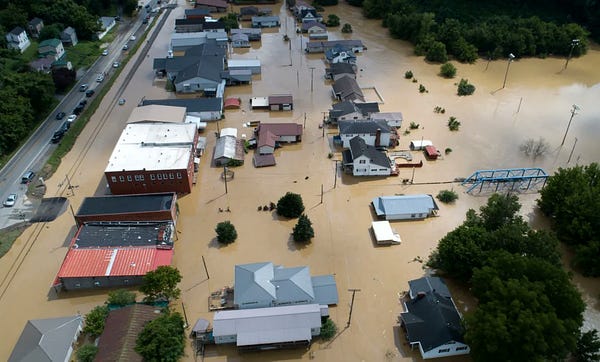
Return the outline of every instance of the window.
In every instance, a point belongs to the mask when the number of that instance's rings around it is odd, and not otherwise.
[[[144,181],[145,178],[144,175],[139,175],[140,181]]]
[[[468,347],[464,346],[460,346],[462,347],[458,347],[457,346],[456,351],[462,351],[467,350]]]
[[[169,173],[169,177],[172,181],[174,178],[174,174],[173,173]]]
[[[366,162],[366,160],[362,159],[363,160],[359,160],[359,164],[365,164]]]
[[[134,177],[135,181],[140,181],[139,176],[140,175],[135,175]]]
[[[450,349],[448,348],[446,349],[440,349],[439,348],[438,353],[446,353],[450,351]]]
[[[158,173],[160,174],[157,174],[157,178],[158,180],[162,180],[162,174]]]
[[[182,174],[179,172],[178,171],[176,175],[177,179],[182,179]]]
[[[112,183],[117,182],[117,180],[116,176],[111,176],[111,181],[114,182]]]
[[[132,181],[132,179],[131,175],[127,175],[127,181],[130,182]]]
[[[119,180],[120,182],[124,182],[125,178],[124,180],[124,176],[119,176]]]
[[[416,214],[411,214],[411,218],[415,218],[416,216]]]
[[[168,179],[168,174],[167,173],[163,173],[163,179],[166,180]]]
[[[150,174],[150,180],[153,180],[151,181],[155,180],[155,175],[154,174]]]

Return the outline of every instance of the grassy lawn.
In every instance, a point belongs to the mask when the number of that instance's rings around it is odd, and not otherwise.
[[[38,58],[38,47],[39,43],[37,41],[33,40],[30,39],[31,43],[31,45],[26,49],[24,53],[21,54],[21,58],[27,63],[28,63]]]
[[[87,68],[93,64],[100,55],[101,52],[99,46],[101,42],[99,41],[80,41],[76,46],[67,48],[66,51],[67,55],[67,59],[72,63],[75,69],[83,68]]]
[[[0,257],[4,256],[8,252],[12,246],[14,242],[22,233],[26,228],[30,226],[30,223],[26,222],[16,224],[2,230],[2,233],[0,233]]]

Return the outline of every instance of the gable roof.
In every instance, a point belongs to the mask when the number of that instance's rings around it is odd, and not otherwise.
[[[365,157],[369,158],[371,163],[384,167],[390,167],[390,160],[383,152],[379,151],[374,147],[366,144],[366,142],[360,136],[356,136],[349,141],[351,155],[353,160],[359,157],[364,155]]]
[[[450,292],[442,278],[426,276],[421,278],[412,280],[408,282],[410,291],[410,297],[413,298],[417,296],[419,292],[436,292],[442,296],[447,298],[451,298]]]
[[[405,303],[407,311],[400,314],[407,332],[407,337],[410,343],[420,343],[422,350],[426,352],[452,341],[464,343],[464,330],[461,323],[461,318],[451,298],[445,297],[439,293],[432,291],[420,295]]]
[[[253,6],[246,6],[240,8],[240,15],[256,15],[259,13],[259,9],[257,7]]]
[[[191,9],[185,9],[185,16],[208,16],[210,15],[210,11],[208,9],[202,8],[195,8]]]
[[[11,30],[10,33],[17,36],[24,32],[25,32],[25,30],[19,26],[17,26]]]
[[[356,80],[349,76],[344,76],[335,81],[332,86],[335,94],[340,96],[342,101],[347,100],[359,100],[363,102],[365,101],[364,96]]]
[[[274,269],[274,276],[271,282],[275,286],[279,300],[285,299],[292,300],[302,300],[302,298],[312,301],[315,297],[308,267],[304,266],[300,267],[285,268],[280,266]]]
[[[60,34],[69,35],[69,36],[75,33],[76,32],[74,28],[70,26],[66,28],[62,31],[62,33]]]
[[[330,64],[329,68],[326,69],[326,72],[332,74],[332,75],[347,74],[356,74],[356,68],[357,68],[355,64],[353,64],[342,62],[338,62],[340,63],[336,63]]]
[[[219,8],[227,8],[227,2],[222,0],[196,0],[196,6],[205,6]]]
[[[270,281],[274,275],[274,268],[272,262],[265,262],[261,263],[257,263],[238,265],[235,266],[235,283],[234,304],[241,305],[245,301],[254,301],[262,299],[269,299],[276,300],[277,297],[275,287]]]
[[[31,20],[30,20],[28,24],[32,26],[35,26],[40,24],[44,21],[43,20],[37,17],[35,17]]]
[[[385,121],[377,120],[378,121],[370,120],[339,120],[338,124],[340,135],[362,134],[371,133],[375,133],[379,130],[383,133],[390,133],[390,128]]]
[[[179,107],[185,107],[187,113],[203,112],[222,111],[222,98],[218,97],[213,98],[192,98],[186,99],[182,98],[176,99],[148,100],[146,99],[141,102],[143,106],[155,104],[158,105],[163,105]]]
[[[70,355],[70,348],[80,330],[83,320],[82,316],[78,315],[73,316],[33,320],[29,320],[25,326],[8,360],[10,362],[29,362],[62,361],[66,360]]]
[[[428,213],[432,210],[438,210],[438,207],[435,201],[431,195],[423,194],[417,194],[413,195],[405,195],[383,196],[377,197],[372,200],[373,205],[378,216],[404,214],[415,214]]]
[[[197,62],[186,67],[178,72],[175,81],[177,84],[198,77],[213,81],[217,83],[221,81],[221,73],[224,69],[223,59],[219,57],[199,57]]]
[[[59,46],[62,43],[61,40],[54,38],[50,39],[47,39],[39,43],[39,44],[38,48],[42,48],[48,46],[55,48]]]
[[[310,28],[317,27],[323,30],[326,30],[326,26],[324,24],[317,21],[308,21],[302,23],[301,27],[303,31],[308,31]]]

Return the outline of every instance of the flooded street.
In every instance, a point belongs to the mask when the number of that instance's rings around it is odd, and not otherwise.
[[[241,110],[227,110],[223,120],[209,124],[206,151],[201,160],[198,181],[192,193],[179,198],[180,216],[173,264],[182,272],[182,298],[190,325],[200,317],[213,321],[208,309],[208,297],[212,291],[233,284],[235,264],[269,261],[288,267],[308,265],[312,275],[335,273],[340,300],[329,312],[341,332],[332,342],[314,342],[309,351],[301,350],[238,354],[233,347],[208,347],[207,361],[256,361],[297,360],[338,361],[394,361],[420,359],[418,351],[410,351],[397,329],[396,318],[403,309],[397,296],[408,288],[407,281],[424,275],[422,260],[426,260],[440,238],[463,221],[466,210],[484,205],[486,198],[468,195],[460,184],[425,184],[466,177],[478,169],[527,167],[541,167],[551,175],[557,168],[600,161],[600,149],[596,141],[600,133],[600,110],[596,104],[600,96],[600,48],[593,46],[585,57],[572,59],[564,71],[565,59],[518,59],[510,64],[505,89],[501,89],[508,61],[480,62],[470,65],[455,63],[458,77],[450,80],[439,77],[439,65],[428,64],[414,54],[409,43],[391,39],[378,21],[362,19],[359,9],[344,5],[328,8],[325,16],[333,12],[355,29],[351,38],[361,39],[369,49],[358,56],[359,86],[376,88],[383,98],[382,112],[403,112],[404,120],[398,149],[407,149],[411,139],[430,139],[440,151],[451,147],[452,152],[435,161],[425,161],[421,153],[412,152],[416,161],[423,159],[424,167],[414,170],[414,185],[403,185],[402,178],[412,178],[413,169],[401,169],[399,178],[359,178],[335,173],[335,163],[326,156],[331,152],[341,160],[341,149],[333,147],[331,137],[337,130],[318,127],[332,103],[330,82],[324,80],[323,54],[305,54],[301,47],[307,42],[295,33],[294,23],[280,3],[271,7],[281,18],[282,28],[263,31],[262,41],[248,49],[234,50],[229,56],[234,59],[261,59],[262,73],[251,85],[226,88],[226,96],[242,98]],[[0,262],[1,289],[0,314],[4,327],[0,333],[0,359],[7,359],[27,320],[84,313],[106,300],[106,291],[56,293],[50,288],[75,230],[73,218],[69,210],[53,222],[30,227]],[[152,58],[166,56],[175,19],[184,15],[184,1],[179,1],[146,58],[121,96],[116,83],[69,154],[51,179],[47,180],[48,195],[67,195],[75,212],[85,197],[107,193],[103,173],[113,148],[130,113],[139,100],[175,97],[153,82]],[[285,145],[275,152],[276,167],[254,169],[251,152],[225,189],[220,168],[211,167],[216,128],[235,127],[250,139],[253,130],[242,125],[249,120],[306,124],[301,144]],[[402,237],[402,245],[375,248],[369,228],[374,219],[369,204],[375,196],[422,193],[434,194],[451,187],[461,196],[454,205],[440,204],[439,217],[418,221],[391,223]],[[276,201],[288,191],[300,193],[316,233],[311,245],[298,248],[289,235],[296,221],[280,220],[274,212],[257,211],[257,207]],[[574,281],[581,289],[587,304],[585,328],[600,328],[599,280],[575,276]],[[294,112],[250,111],[248,98],[288,92],[294,96]],[[542,137],[551,145],[546,156],[533,161],[518,150],[526,139]],[[223,248],[216,242],[215,225],[229,219],[235,226],[239,235],[236,242]],[[537,194],[521,195],[522,215],[536,227],[547,227],[534,209]],[[455,83],[464,77],[477,88],[473,96],[457,97]],[[454,296],[463,313],[474,304],[463,291],[456,291]],[[582,109],[573,118],[564,146],[560,147],[574,103]],[[352,287],[357,289],[350,328],[346,328]],[[452,115],[461,122],[460,131],[449,132],[446,120]],[[64,190],[67,173],[75,187],[73,196]],[[420,124],[420,128],[403,136],[411,121]],[[417,84],[403,78],[406,71],[413,71]],[[349,38],[336,28],[329,38]],[[193,349],[188,345],[185,361],[194,361]],[[128,99],[124,107],[110,101],[120,97]],[[133,65],[131,60],[120,76],[118,84]],[[435,106],[445,107],[445,114],[433,113]],[[566,164],[576,137],[577,141],[570,163]],[[419,94],[418,85],[423,84],[429,92]],[[209,276],[204,269],[201,257],[205,258]],[[291,41],[282,40],[286,32]],[[218,212],[229,207],[231,212]]]

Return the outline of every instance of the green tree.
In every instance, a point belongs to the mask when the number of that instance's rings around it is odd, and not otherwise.
[[[574,352],[574,356],[577,362],[595,362],[600,361],[600,339],[598,336],[598,331],[594,329],[583,333],[578,338],[576,351]]]
[[[301,195],[292,192],[288,192],[278,200],[276,209],[278,215],[289,218],[296,218],[300,216],[304,211],[304,206],[303,201]]]
[[[443,63],[448,61],[447,51],[446,50],[446,46],[442,43],[438,41],[434,41],[429,47],[426,53],[425,57],[427,61]]]
[[[60,24],[49,24],[51,25],[44,26],[40,32],[38,40],[40,42],[44,40],[51,39],[55,38],[60,39],[60,34],[62,29],[62,25]]]
[[[312,226],[312,223],[308,217],[303,213],[299,218],[297,223],[293,229],[293,238],[295,242],[308,243],[314,236],[314,230]]]
[[[163,314],[156,319],[148,322],[138,336],[136,342],[135,351],[139,353],[144,359],[144,361],[153,362],[173,362],[178,361],[184,355],[185,341],[185,335],[184,322],[182,316],[176,312],[168,312]]]
[[[440,74],[445,78],[454,78],[456,74],[457,70],[456,68],[452,63],[446,62],[440,68]]]
[[[344,33],[352,33],[353,31],[351,24],[347,23],[345,23],[342,27],[341,32]]]
[[[94,338],[98,337],[103,332],[106,319],[108,315],[109,311],[107,306],[97,306],[89,312],[85,317],[85,325],[82,331]]]
[[[178,269],[171,266],[159,266],[156,270],[148,272],[143,278],[142,284],[138,290],[146,295],[143,301],[152,302],[159,300],[164,300],[168,301],[172,299],[177,299],[182,291],[176,285],[181,281],[182,277]]]
[[[314,0],[313,3],[323,6],[333,6],[338,4],[338,0]]]
[[[441,190],[436,197],[439,200],[444,203],[452,203],[458,199],[458,195],[455,191],[451,190]]]
[[[0,7],[4,10],[0,10],[0,22],[6,30],[11,31],[14,27],[19,26],[23,28],[23,29],[27,29],[28,15],[24,8],[17,2],[4,2],[3,6]],[[5,34],[3,31],[3,38]]]
[[[237,232],[233,224],[229,221],[224,221],[219,223],[218,223],[215,229],[219,243],[225,244],[229,244],[234,242],[237,238]]]
[[[329,318],[327,318],[324,323],[322,323],[320,334],[321,338],[325,340],[329,340],[335,336],[337,332],[337,327],[335,323]]]
[[[337,15],[333,14],[329,14],[327,19],[326,24],[329,27],[335,27],[340,25],[340,19]]]
[[[457,94],[460,96],[464,96],[473,94],[475,91],[475,86],[469,83],[467,79],[461,79],[457,87]]]
[[[94,359],[98,351],[98,347],[92,344],[85,344],[77,349],[77,354],[76,352],[77,360],[79,362],[92,362]]]
[[[239,27],[238,18],[238,14],[231,12],[233,13],[229,13],[225,16],[220,18],[220,22],[221,21],[225,24],[225,29],[228,33],[231,29],[236,29]]]
[[[120,306],[124,306],[132,304],[136,302],[136,293],[129,291],[125,289],[118,289],[108,293],[108,297],[107,302],[108,305]]]

